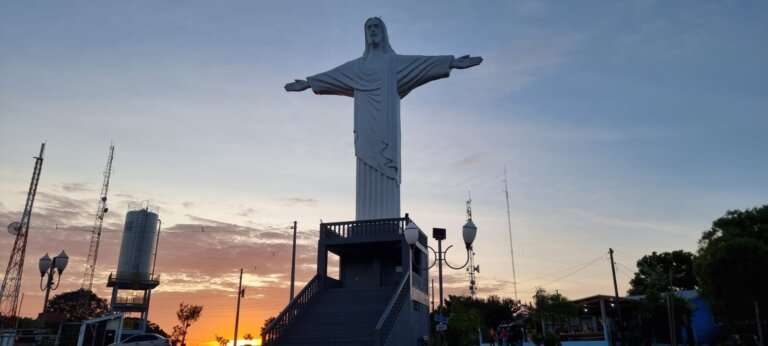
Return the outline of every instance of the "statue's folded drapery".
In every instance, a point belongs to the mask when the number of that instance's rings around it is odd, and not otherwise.
[[[365,56],[351,61],[329,71],[307,78],[308,83],[316,94],[344,95],[354,97],[354,120],[355,154],[359,161],[357,165],[357,220],[400,217],[399,202],[399,186],[401,181],[400,120],[400,100],[417,87],[431,81],[449,76],[453,56],[421,56],[399,55],[391,52],[378,59],[369,58]]]

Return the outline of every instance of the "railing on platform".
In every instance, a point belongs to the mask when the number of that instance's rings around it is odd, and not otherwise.
[[[262,345],[267,346],[279,339],[301,313],[304,309],[320,290],[320,280],[316,274],[294,298],[282,312],[265,328],[264,332],[261,336],[262,340]]]
[[[117,272],[116,274],[111,272],[108,278],[108,286],[120,283],[142,284],[147,285],[152,285],[157,286],[160,282],[160,274],[152,276],[152,275],[148,273]]]
[[[410,274],[406,273],[401,281],[383,313],[382,314],[374,330],[374,345],[381,346],[385,345],[388,338],[393,329],[402,310],[407,303],[410,291],[410,284],[408,286]]]
[[[143,296],[135,296],[131,297],[117,297],[114,302],[114,304],[129,305],[148,305],[148,304],[147,300],[146,302]]]
[[[325,223],[321,224],[321,232],[320,236],[326,238],[366,238],[374,236],[389,235],[396,235],[401,233],[406,224],[405,218],[393,218],[391,219],[383,219],[369,220]]]
[[[395,236],[402,235],[403,230],[410,220],[407,216],[404,218],[396,218],[384,219],[364,220],[340,222],[328,223],[322,223],[320,226],[320,239],[362,239],[386,236]],[[421,231],[419,237],[419,242],[426,246],[427,238]]]

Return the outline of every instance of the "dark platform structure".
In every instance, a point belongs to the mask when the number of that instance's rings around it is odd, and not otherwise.
[[[123,326],[122,335],[127,336],[146,332],[150,303],[151,291],[158,286],[160,282],[156,277],[136,275],[130,276],[124,276],[118,275],[114,277],[110,274],[108,281],[107,286],[113,289],[110,302],[110,307],[109,311],[113,313],[117,312],[127,314],[138,314],[139,318],[126,318],[127,321],[135,321],[136,323],[128,323]]]
[[[405,218],[384,219],[328,223],[321,223],[319,231],[317,273],[267,328],[262,335],[262,345],[422,345],[429,336],[428,273],[425,269],[427,261],[427,236],[421,232],[412,252],[403,235],[404,228],[409,221],[407,214]],[[328,253],[339,256],[339,278],[328,277]]]

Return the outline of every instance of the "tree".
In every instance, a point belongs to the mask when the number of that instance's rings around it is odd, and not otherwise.
[[[630,334],[634,334],[647,344],[658,343],[671,343],[671,337],[669,333],[669,327],[668,306],[667,299],[671,297],[673,305],[675,325],[679,327],[684,325],[691,326],[690,320],[693,310],[689,302],[683,298],[677,296],[673,294],[669,295],[651,290],[647,292],[638,309],[638,316],[640,320],[639,326],[634,330],[629,330]],[[690,327],[686,329],[690,332]]]
[[[254,339],[253,335],[250,333],[248,332],[244,334],[243,339],[247,340],[248,342],[248,343],[244,345],[247,346],[252,345],[251,341]]]
[[[275,316],[271,316],[265,320],[262,327],[261,328],[260,334],[263,335],[265,330],[276,318]]]
[[[157,324],[153,322],[148,320],[147,323],[147,333],[152,333],[160,335],[164,337],[168,338],[170,335],[166,332]]]
[[[753,209],[728,211],[725,215],[712,222],[711,228],[703,233],[699,243],[698,255],[694,264],[694,269],[699,282],[702,295],[708,298],[716,318],[738,332],[748,326],[741,322],[754,320],[755,303],[764,310],[768,305],[768,276],[764,274],[768,272],[768,204]],[[754,324],[747,328],[754,330]]]
[[[172,339],[175,344],[180,344],[181,346],[185,346],[185,340],[189,326],[200,318],[203,307],[202,305],[191,305],[181,302],[179,306],[179,310],[176,312],[177,318],[181,324],[173,327]]]
[[[50,299],[47,306],[46,311],[63,313],[68,316],[68,321],[82,321],[105,315],[108,311],[108,307],[106,299],[100,298],[90,290],[83,289],[79,289],[74,291],[66,292],[57,295]]]
[[[518,301],[508,297],[500,297],[496,295],[490,295],[484,300],[481,299],[482,307],[481,312],[487,324],[487,327],[495,327],[503,323],[512,321],[519,318],[526,313],[526,306],[522,304]]]
[[[681,250],[677,250],[672,252],[665,252],[658,254],[654,252],[650,255],[646,255],[637,261],[637,270],[630,282],[631,287],[628,291],[628,295],[643,295],[652,292],[664,293],[673,290],[689,290],[696,289],[698,282],[693,272],[694,256],[692,253]]]
[[[457,296],[449,295],[449,299],[446,301],[444,314],[449,317],[449,327],[443,334],[444,338],[440,344],[446,344],[450,346],[457,345],[468,345],[477,340],[477,331],[479,327],[486,325],[481,312],[481,302],[468,296]]]
[[[534,296],[535,300],[535,307],[533,310],[534,329],[542,328],[538,336],[547,341],[545,344],[559,343],[554,332],[561,324],[568,323],[570,317],[578,315],[578,307],[558,292],[551,294],[547,293],[544,289],[539,288]]]
[[[476,342],[478,328],[482,329],[483,335],[489,335],[489,330],[505,323],[520,319],[526,311],[525,307],[518,301],[510,298],[503,298],[492,294],[486,299],[479,298],[475,299],[465,296],[456,296],[450,295],[446,302],[444,315],[448,316],[450,321],[447,331],[442,334],[445,338],[444,342],[450,345],[468,345]],[[430,319],[434,324],[434,316],[438,312],[434,310]],[[433,338],[432,344],[443,344]]]
[[[215,335],[216,340],[219,344],[221,346],[226,346],[229,342],[230,340],[223,337],[224,336]]]

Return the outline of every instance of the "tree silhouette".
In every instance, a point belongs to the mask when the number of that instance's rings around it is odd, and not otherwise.
[[[250,342],[254,339],[253,335],[250,333],[248,332],[244,334],[243,339],[247,340],[249,342],[244,346],[248,346],[253,344]]]
[[[637,261],[637,270],[630,282],[631,287],[627,292],[631,295],[643,295],[652,292],[662,293],[671,291],[696,289],[698,282],[695,277],[693,268],[694,264],[694,254],[682,250],[675,250],[677,251],[658,253],[654,252],[650,255],[646,255]]]
[[[108,310],[106,299],[101,298],[91,291],[84,289],[78,289],[78,290],[62,293],[55,296],[49,301],[46,311],[63,313],[67,315],[68,321],[82,321],[105,315]]]
[[[215,335],[216,340],[219,344],[221,346],[226,346],[229,342],[230,340],[223,337],[224,336]]]
[[[263,335],[265,330],[276,318],[275,316],[271,316],[265,320],[263,326],[262,325],[260,334],[262,334]]]
[[[694,267],[702,295],[708,298],[711,304],[716,318],[730,328],[733,333],[753,332],[754,324],[749,327],[749,323],[753,323],[756,309],[764,310],[768,305],[768,275],[768,204],[753,209],[728,211],[725,215],[712,222],[711,228],[702,234]]]
[[[200,318],[203,307],[202,305],[191,305],[181,302],[179,306],[179,310],[176,312],[177,318],[181,324],[173,327],[172,339],[175,344],[179,344],[182,346],[186,346],[185,339],[188,332],[188,329],[192,323],[196,321]]]

